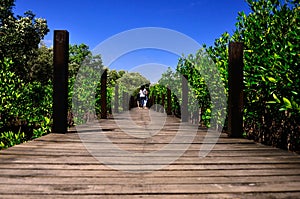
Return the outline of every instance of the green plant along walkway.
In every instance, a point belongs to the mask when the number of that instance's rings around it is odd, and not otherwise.
[[[198,154],[206,132],[204,128],[197,133],[193,142],[185,153],[181,157],[171,164],[158,170],[134,173],[117,170],[100,163],[88,152],[79,138],[79,134],[71,130],[66,134],[49,134],[35,140],[0,151],[0,198],[21,198],[25,197],[40,198],[44,196],[48,198],[74,198],[78,197],[89,198],[169,198],[234,198],[238,197],[245,198],[285,198],[290,197],[295,198],[300,196],[300,156],[289,152],[255,143],[245,139],[236,139],[228,138],[226,134],[221,136],[211,152],[204,158],[199,158]],[[122,112],[117,119],[99,120],[100,124],[105,131],[97,133],[103,133],[116,145],[124,150],[139,153],[146,153],[152,150],[156,150],[170,142],[175,135],[180,122],[177,118],[170,116],[166,117],[166,122],[160,131],[150,138],[135,138],[123,132],[116,124],[117,120],[128,120],[127,116]],[[149,121],[149,110],[132,109],[130,115],[137,125],[145,127]],[[133,162],[128,165],[121,165],[128,169],[138,169],[137,164]],[[86,132],[96,131],[93,125],[89,125]],[[165,116],[161,113],[155,113],[157,117]],[[186,136],[190,131],[185,129]],[[109,157],[110,153],[103,155]],[[118,154],[113,154],[116,159]]]

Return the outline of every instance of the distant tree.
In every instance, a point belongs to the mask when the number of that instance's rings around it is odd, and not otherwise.
[[[134,93],[137,89],[143,85],[150,85],[150,81],[143,76],[139,73],[134,72],[132,73],[125,73],[121,78],[117,80],[118,85],[120,86],[121,90],[130,94],[134,94]]]
[[[69,48],[69,77],[75,77],[80,67],[85,60],[92,56],[92,54],[90,50],[89,51],[89,46],[85,45],[87,44],[82,44],[78,45],[74,44],[76,45],[70,45]]]
[[[122,77],[126,72],[123,70],[118,71],[116,70],[109,70],[108,73],[108,87],[115,87],[116,83],[118,79],[122,78]]]
[[[31,67],[28,63],[36,56],[36,51],[38,48],[39,44],[44,37],[49,31],[46,20],[41,18],[36,18],[34,14],[30,11],[25,12],[23,16],[14,16],[12,9],[15,5],[15,0],[5,0],[1,1],[0,12],[0,35],[1,33],[0,42],[0,59],[3,60],[6,58],[13,60],[13,71],[23,79],[30,81],[31,71]]]
[[[34,54],[36,55],[32,57],[32,58],[28,63],[29,74],[31,82],[32,81],[37,81],[43,83],[41,84],[45,84],[50,80],[52,80],[53,76],[53,51],[52,47],[48,48],[45,44],[42,43],[38,49],[34,50]]]

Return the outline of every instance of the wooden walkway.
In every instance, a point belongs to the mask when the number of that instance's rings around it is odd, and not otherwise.
[[[0,152],[0,198],[123,198],[127,199],[144,198],[251,198],[300,198],[300,156],[289,152],[255,143],[245,139],[232,139],[222,134],[212,151],[204,158],[199,157],[199,152],[206,130],[198,130],[193,142],[181,157],[172,163],[157,170],[152,170],[156,163],[145,160],[145,162],[134,162],[134,157],[125,157],[109,151],[109,143],[105,141],[89,141],[95,146],[107,146],[101,156],[89,153],[82,141],[81,135],[90,135],[94,133],[103,134],[111,140],[112,144],[118,146],[120,150],[126,151],[130,154],[145,154],[160,150],[171,141],[178,131],[180,123],[178,119],[158,113],[152,113],[163,122],[166,118],[165,126],[150,137],[139,133],[139,128],[130,129],[137,135],[127,134],[125,129],[116,125],[117,121],[128,121],[128,116],[120,114],[116,119],[100,120],[103,132],[96,132],[96,123],[89,126],[79,134],[72,131],[66,134],[50,134],[38,139],[7,149]],[[149,124],[149,110],[142,110],[134,109],[130,113],[136,125],[146,129]],[[188,137],[190,128],[183,128]],[[103,165],[98,159],[108,161]],[[120,158],[120,164],[113,163]],[[161,159],[169,158],[162,154]],[[126,164],[126,158],[131,162]]]

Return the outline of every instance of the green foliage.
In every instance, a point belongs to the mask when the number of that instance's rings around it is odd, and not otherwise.
[[[187,78],[189,85],[190,89],[189,98],[189,103],[188,107],[190,113],[193,113],[192,117],[196,117],[194,114],[200,114],[200,122],[207,127],[218,128],[222,128],[224,123],[223,119],[226,111],[226,109],[221,107],[226,107],[226,99],[224,87],[224,84],[214,63],[207,54],[204,49],[200,49],[195,55],[190,55],[185,58],[181,58],[178,63],[177,70],[179,72]]]
[[[299,11],[300,9],[298,1],[286,1],[284,4],[277,0],[246,0],[253,11],[248,16],[244,13],[240,12],[237,19],[236,30],[231,37],[226,31],[220,38],[215,40],[214,46],[209,47],[204,46],[205,50],[214,62],[217,67],[220,78],[214,77],[215,71],[206,64],[203,60],[204,55],[202,49],[195,55],[190,55],[179,60],[176,72],[186,76],[189,82],[190,87],[196,98],[200,110],[202,123],[208,127],[213,114],[218,116],[223,114],[225,110],[221,110],[211,103],[211,99],[220,99],[219,95],[228,96],[228,48],[229,42],[236,41],[240,41],[244,43],[244,118],[244,135],[261,142],[283,148],[287,148],[291,150],[300,150],[300,92],[300,77],[299,79],[300,70],[299,66],[300,60],[300,36]],[[172,72],[168,71],[163,76],[162,81],[165,85],[169,85],[168,81],[172,80],[176,85],[175,76]],[[159,85],[154,85],[152,94],[159,95],[166,90]],[[225,90],[214,88],[221,82]],[[195,98],[189,96],[189,102],[195,103]],[[180,92],[177,90],[182,88],[178,87],[174,88],[178,93],[180,103]],[[217,108],[220,112],[212,113],[213,108]],[[189,108],[194,107],[190,103]]]
[[[3,149],[16,145],[22,143],[26,141],[26,137],[24,132],[21,133],[20,131],[16,133],[11,131],[6,132],[0,133],[0,150]]]
[[[113,109],[114,111],[115,109],[115,105],[117,104],[122,105],[126,100],[130,100],[130,96],[136,98],[138,92],[141,86],[146,86],[147,88],[150,84],[150,81],[144,77],[140,74],[135,72],[131,73],[122,70],[118,71],[113,70],[108,72],[108,82],[107,95],[108,109],[111,114]],[[116,99],[115,94],[117,88],[118,90],[118,99]],[[127,92],[129,99],[126,98],[126,94]],[[118,107],[121,109],[121,106]]]
[[[286,1],[284,4],[277,0],[246,0],[253,11],[248,16],[244,13],[240,12],[237,19],[236,28],[234,34],[231,38],[228,33],[224,33],[221,38],[217,39],[214,46],[207,48],[207,51],[217,65],[222,77],[226,89],[228,88],[227,84],[228,48],[229,41],[240,41],[244,42],[244,61],[245,65],[244,70],[244,129],[248,137],[264,143],[293,150],[299,150],[300,131],[299,127],[300,115],[300,108],[299,110],[300,98],[299,94],[300,86],[299,78],[300,70],[299,66],[300,60],[300,42],[299,5],[298,1]]]
[[[24,85],[24,84],[21,80],[16,77],[15,73],[11,72],[10,67],[13,61],[6,59],[3,61],[0,60],[0,94],[1,98],[0,115],[0,129],[1,129],[6,125],[11,125],[10,123],[14,122],[14,121],[16,114],[18,115],[20,108],[20,104],[17,102],[20,102],[22,97],[22,93],[21,89]]]
[[[84,61],[91,58],[92,56],[92,54],[87,45],[83,44],[78,45],[74,44],[76,45],[70,45],[69,48],[69,77],[75,77],[77,74],[79,69]]]
[[[50,82],[44,86],[39,82],[34,82],[26,83],[17,76],[11,69],[12,65],[12,61],[8,59],[4,59],[4,61],[0,61],[0,94],[1,98],[0,113],[0,131],[2,135],[0,142],[3,148],[10,146],[13,143],[19,143],[20,139],[22,141],[37,137],[37,130],[42,127],[45,133],[50,132],[51,126],[50,118],[52,117],[52,83]],[[3,138],[7,135],[10,137]],[[10,135],[14,133],[16,135]]]
[[[167,93],[167,89],[168,87],[171,91],[171,110],[173,114],[179,117],[180,117],[181,113],[180,107],[181,108],[180,104],[182,97],[181,99],[182,92],[181,94],[181,89],[182,85],[180,73],[178,71],[174,71],[169,67],[166,72],[163,73],[162,76],[158,82],[158,84],[151,85],[150,90],[150,96],[154,97],[155,95],[155,100],[154,104],[163,104],[167,105],[167,96],[166,98]],[[165,99],[164,103],[162,100],[162,96],[165,95]]]
[[[120,92],[125,92],[130,94],[134,96],[138,93],[136,93],[142,85],[150,85],[150,81],[144,77],[140,74],[135,72],[132,72],[128,73],[123,74],[123,76],[116,81],[119,86],[120,90]]]
[[[34,55],[28,63],[29,75],[28,73],[29,81],[31,82],[36,81],[40,82],[44,85],[46,84],[53,79],[53,51],[52,47],[48,48],[45,44],[41,43],[39,48],[34,50],[33,51]]]
[[[105,69],[102,63],[101,56],[95,56],[93,57],[87,57],[81,65],[78,70],[77,76],[72,78],[73,85],[71,85],[72,89],[72,104],[69,105],[73,115],[75,124],[82,124],[91,120],[96,117],[96,112],[100,111],[100,109],[96,107],[96,104],[99,108],[98,101],[99,103],[101,94],[100,83],[101,77]]]
[[[1,33],[0,42],[0,59],[9,58],[14,61],[12,69],[17,75],[27,82],[31,80],[32,71],[32,66],[27,63],[31,61],[36,57],[36,51],[40,42],[49,31],[46,20],[41,18],[36,18],[34,14],[30,11],[25,12],[23,17],[18,15],[16,18],[12,12],[12,9],[15,1],[11,0],[6,0],[1,2],[0,17],[0,35]]]
[[[84,44],[78,45],[70,45],[69,50],[70,55],[69,56],[69,90],[68,97],[69,115],[68,120],[69,126],[82,124],[88,122],[92,120],[100,117],[101,111],[101,76],[104,71],[105,67],[103,65],[101,57],[99,55],[93,56],[88,46]],[[107,109],[110,113],[112,109],[112,103],[111,103],[114,98],[114,88],[116,85],[117,80],[121,78],[126,72],[122,71],[110,70],[106,69],[108,74],[107,83]]]
[[[33,135],[32,139],[40,137],[51,132],[51,119],[47,117],[42,117],[44,118],[40,121],[39,127],[33,130]]]

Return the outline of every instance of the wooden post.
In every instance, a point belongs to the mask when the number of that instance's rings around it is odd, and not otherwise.
[[[149,96],[148,101],[148,107],[150,108],[153,104],[153,96]]]
[[[114,104],[114,111],[115,113],[119,113],[119,86],[117,85],[116,84],[115,89]]]
[[[107,70],[105,69],[101,77],[101,118],[103,119],[107,119]]]
[[[171,104],[172,106],[171,101],[171,91],[169,87],[167,87],[167,115],[171,115],[172,113],[172,109]]]
[[[182,122],[188,122],[188,77],[184,75],[183,77],[182,75],[182,97],[181,114],[181,118]]]
[[[64,30],[55,30],[54,33],[53,62],[54,66],[53,83],[53,124],[52,133],[66,133],[68,126],[67,118],[68,112],[68,70],[69,48],[69,35],[68,31]]]
[[[228,80],[229,95],[228,98],[228,132],[230,137],[243,137],[243,116],[242,112],[243,104],[243,51],[243,43],[239,42],[234,42],[229,44],[229,54],[228,75],[229,73]]]
[[[134,98],[135,97],[131,95],[129,101],[130,99],[129,104],[129,110],[130,110],[135,107],[134,104],[134,100],[135,102]]]

